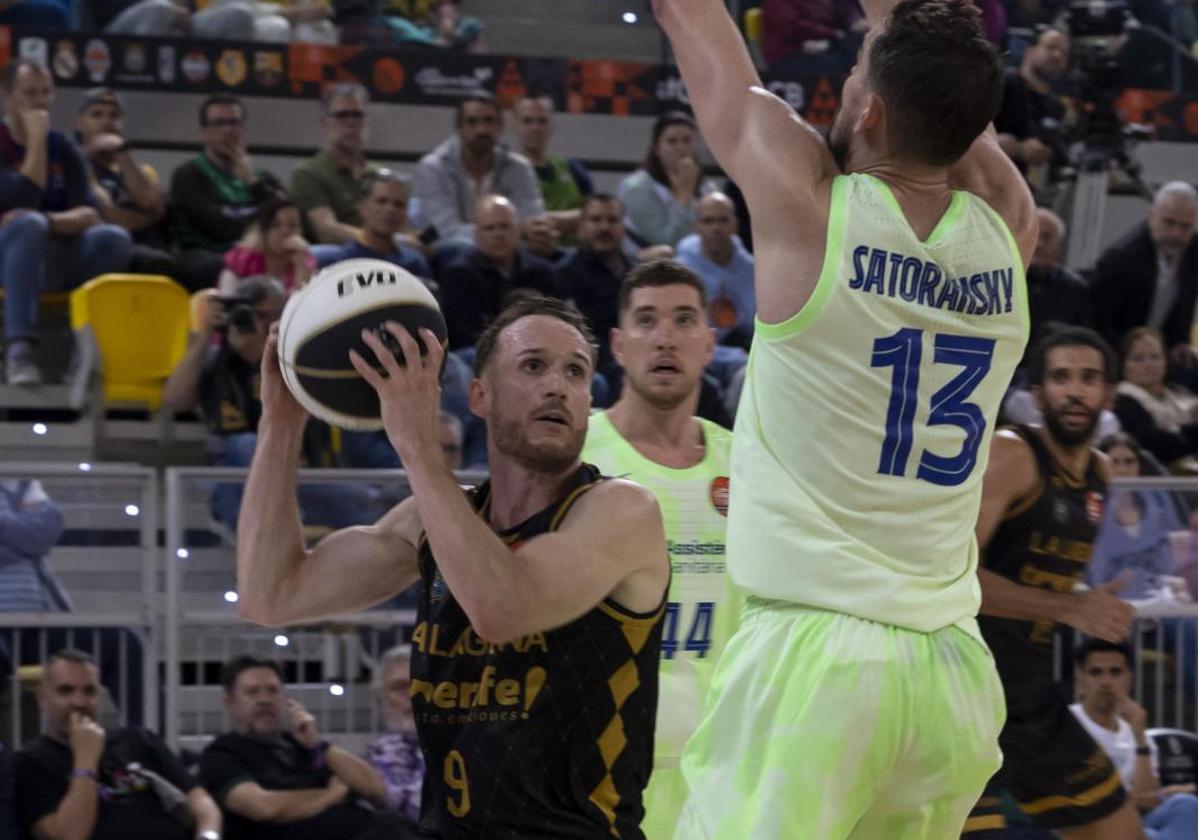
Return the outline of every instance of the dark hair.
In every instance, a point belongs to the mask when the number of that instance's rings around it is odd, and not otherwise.
[[[55,661],[62,661],[80,664],[97,665],[96,661],[91,654],[74,648],[62,648],[50,654],[46,662],[47,666]]]
[[[1113,384],[1118,381],[1118,361],[1109,344],[1094,330],[1083,327],[1062,324],[1046,333],[1035,346],[1030,354],[1029,369],[1029,384],[1034,385],[1043,385],[1049,353],[1055,348],[1069,346],[1087,346],[1099,351],[1103,358],[1104,376],[1108,383]]]
[[[1003,71],[999,53],[984,35],[980,10],[965,0],[902,0],[893,9],[869,51],[869,85],[885,103],[888,138],[895,154],[905,159],[932,166],[948,166],[960,159],[995,116],[1002,97]]]
[[[1143,326],[1128,331],[1123,337],[1120,343],[1120,350],[1121,362],[1125,364],[1134,344],[1145,338],[1154,338],[1163,349],[1165,345],[1165,340],[1161,332],[1151,327]]]
[[[472,103],[479,103],[490,106],[494,111],[498,120],[502,120],[502,109],[496,97],[486,90],[479,89],[470,92],[459,99],[455,107],[455,128],[462,125],[466,105]]]
[[[296,204],[286,195],[275,192],[259,205],[253,218],[253,223],[263,236],[273,224],[280,213],[284,210],[289,208],[298,209]]]
[[[591,205],[595,203],[616,203],[620,208],[622,214],[624,210],[624,206],[622,201],[617,197],[609,193],[601,192],[596,192],[584,197],[580,209],[581,214],[585,215]]]
[[[272,660],[263,659],[248,655],[241,655],[226,663],[222,670],[221,681],[226,695],[231,695],[238,678],[243,671],[259,668],[264,668],[272,670],[282,682],[284,678],[283,672],[279,664]]]
[[[1134,666],[1134,656],[1131,646],[1124,642],[1111,642],[1096,638],[1089,638],[1074,650],[1074,662],[1077,669],[1082,670],[1090,655],[1097,653],[1113,652],[1122,654],[1130,671]]]
[[[201,104],[199,110],[199,121],[202,128],[208,124],[208,112],[211,107],[225,105],[238,107],[241,118],[244,119],[246,115],[244,104],[239,97],[230,93],[215,93],[206,97]]]
[[[521,294],[510,303],[483,332],[477,341],[474,365],[474,376],[481,376],[494,353],[499,337],[506,328],[522,318],[537,315],[542,315],[555,318],[576,329],[584,339],[591,351],[591,363],[593,368],[597,358],[597,347],[595,338],[585,316],[574,306],[556,298],[532,294]]]
[[[698,135],[698,128],[694,118],[682,111],[669,111],[659,116],[653,125],[651,141],[643,167],[654,180],[669,187],[669,180],[663,164],[656,150],[657,144],[665,130],[676,125],[685,125]],[[697,196],[699,188],[697,184],[696,191]]]
[[[629,309],[632,294],[636,289],[652,287],[662,287],[672,285],[685,285],[695,289],[699,297],[701,309],[706,313],[707,303],[706,288],[697,273],[676,261],[660,258],[638,266],[626,275],[620,287],[618,295],[618,313],[621,317]]]
[[[40,75],[51,75],[48,68],[39,62],[27,57],[18,57],[11,60],[0,69],[0,89],[5,93],[12,93],[18,75],[22,68],[29,68],[35,71]]]
[[[1136,439],[1126,432],[1116,432],[1105,437],[1095,446],[1098,450],[1106,454],[1116,447],[1123,447],[1132,450],[1139,459],[1140,451],[1140,447]]]

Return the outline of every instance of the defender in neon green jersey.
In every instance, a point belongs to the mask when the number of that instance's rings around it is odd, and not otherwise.
[[[624,373],[624,387],[619,401],[607,411],[591,415],[582,457],[606,474],[631,479],[652,492],[661,508],[671,558],[672,574],[663,634],[653,772],[644,797],[646,814],[641,826],[647,838],[671,838],[687,792],[678,764],[683,746],[698,724],[714,666],[737,625],[742,602],[731,586],[725,563],[731,433],[717,424],[695,417],[703,372],[714,351],[714,332],[708,324],[704,285],[695,273],[678,263],[659,261],[640,266],[625,279],[618,296],[619,325],[611,335],[612,354]]]
[[[675,835],[680,840],[905,840],[954,838],[1000,758],[996,738],[1004,716],[1001,686],[975,620],[980,602],[974,529],[991,436],[1001,397],[1023,352],[1028,326],[1024,271],[1036,241],[1036,219],[1031,195],[989,126],[1001,97],[1002,63],[982,32],[978,10],[967,0],[863,0],[871,26],[826,141],[784,102],[765,91],[722,0],[654,0],[654,11],[669,37],[707,144],[746,197],[755,227],[758,321],[734,435],[727,560],[732,579],[749,596],[742,622],[716,667],[703,721],[685,749],[681,767],[691,793]]]

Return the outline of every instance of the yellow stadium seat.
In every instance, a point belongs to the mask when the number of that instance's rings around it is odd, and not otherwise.
[[[758,6],[745,11],[743,18],[743,27],[745,35],[750,44],[760,45],[763,33],[764,26],[762,9]]]
[[[104,404],[109,405],[134,405],[154,411],[161,405],[164,382],[185,353],[189,329],[189,295],[183,288],[167,277],[151,275],[107,274],[93,279],[70,294],[71,324],[86,364],[90,356],[100,373]]]

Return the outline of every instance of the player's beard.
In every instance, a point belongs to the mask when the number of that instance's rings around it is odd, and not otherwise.
[[[1044,417],[1045,427],[1052,439],[1063,446],[1074,447],[1086,444],[1092,439],[1100,418],[1100,411],[1090,409],[1077,403],[1066,403],[1058,410],[1046,407],[1043,413]],[[1079,406],[1090,413],[1090,420],[1081,429],[1075,430],[1064,426],[1059,416],[1067,408]]]
[[[700,387],[700,381],[693,382],[691,387],[665,391],[652,389],[634,377],[626,375],[626,386],[632,388],[640,398],[657,410],[662,411],[670,411],[695,394]]]
[[[571,430],[571,436],[560,442],[535,444],[529,439],[527,423],[522,420],[494,420],[493,433],[496,449],[530,471],[546,474],[560,474],[577,462],[585,440],[585,430]]]

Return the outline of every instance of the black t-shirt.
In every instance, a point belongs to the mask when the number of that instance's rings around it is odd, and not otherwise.
[[[99,804],[96,824],[89,840],[190,840],[191,832],[176,818],[168,815],[148,781],[130,765],[139,765],[158,774],[185,793],[197,785],[194,779],[159,738],[148,730],[132,728],[109,733],[98,769]],[[72,781],[73,756],[69,746],[45,736],[39,736],[13,755],[14,793],[20,836],[24,839],[33,840],[33,825],[57,810]]]
[[[316,761],[316,754],[302,746],[288,733],[275,742],[267,742],[235,733],[227,733],[215,739],[203,752],[200,762],[200,776],[204,785],[225,812],[224,837],[228,840],[346,840],[370,829],[372,822],[372,813],[348,801],[344,801],[311,818],[286,824],[272,825],[256,823],[229,811],[227,801],[228,793],[242,782],[254,782],[268,791],[324,789],[328,784],[332,774],[325,765]]]
[[[199,405],[209,429],[213,434],[222,435],[244,432],[256,432],[262,409],[260,398],[260,367],[246,360],[223,341],[209,349],[199,384]]]

